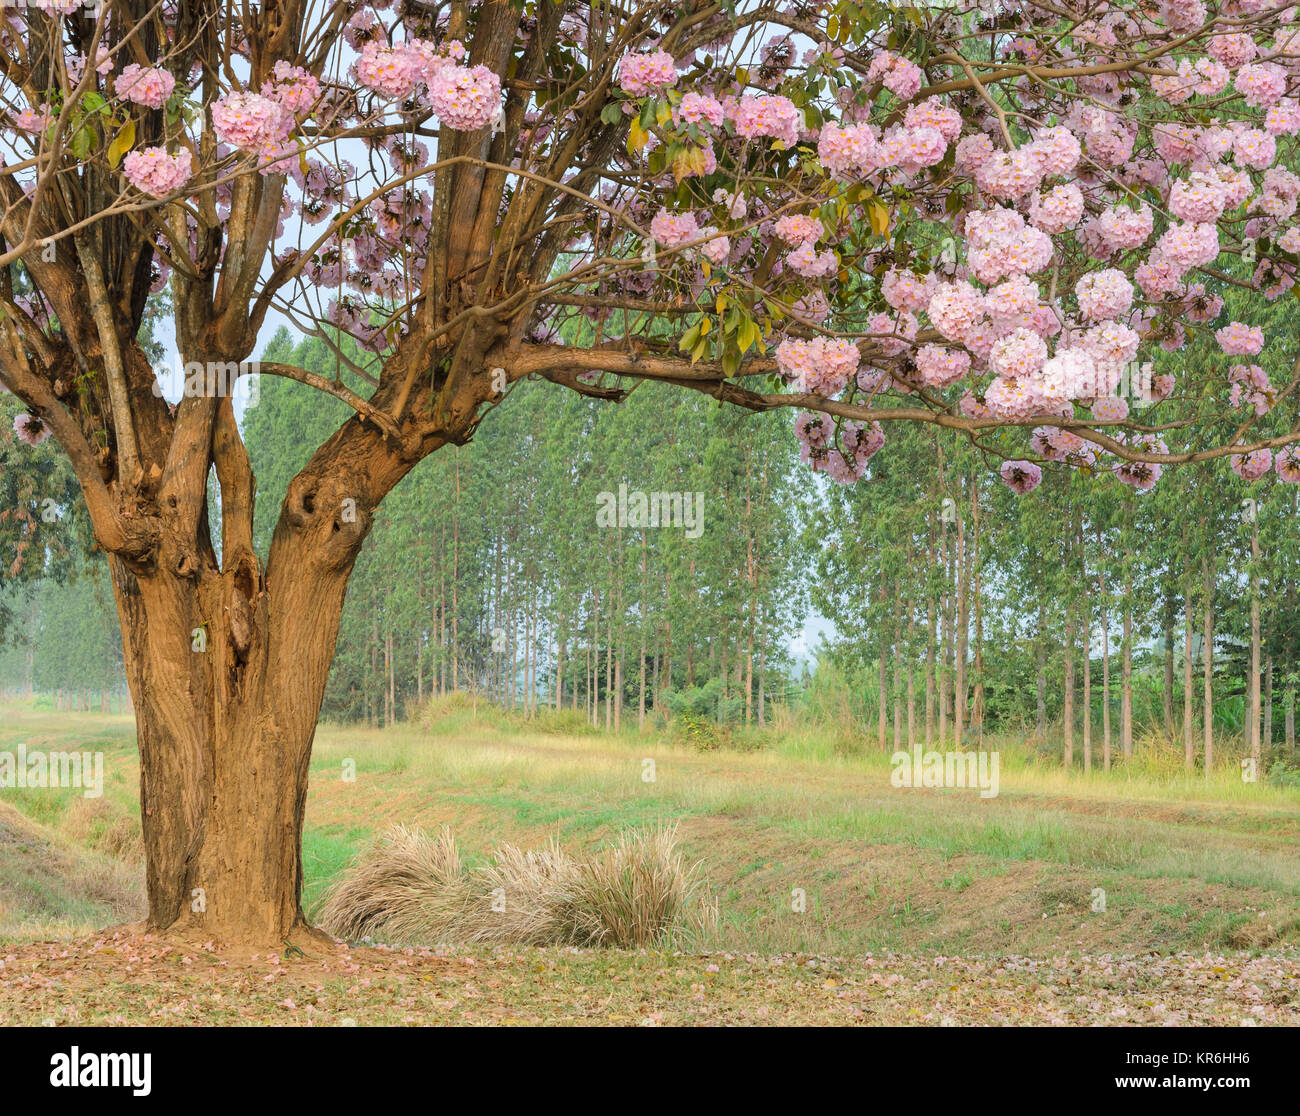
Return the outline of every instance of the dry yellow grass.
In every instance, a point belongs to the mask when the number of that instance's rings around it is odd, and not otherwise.
[[[686,933],[712,925],[717,912],[703,897],[698,867],[685,865],[676,849],[676,826],[623,832],[614,844],[588,857],[572,857],[553,839],[539,849],[524,849],[510,843],[497,846],[489,862],[472,870],[464,868],[454,837],[445,826],[431,839],[420,830],[397,825],[386,830],[327,891],[318,914],[321,927],[342,938],[416,944],[468,943],[517,946],[566,945],[641,948],[663,943],[673,932]]]

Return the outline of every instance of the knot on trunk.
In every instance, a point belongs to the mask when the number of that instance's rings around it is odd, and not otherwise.
[[[336,568],[349,564],[355,557],[370,528],[372,520],[372,504],[364,478],[348,473],[329,477],[299,477],[291,485],[286,498],[287,522],[304,533],[309,557],[318,560],[323,567]]]

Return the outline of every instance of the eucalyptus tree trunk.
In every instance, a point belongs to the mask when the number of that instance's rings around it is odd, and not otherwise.
[[[1251,544],[1250,603],[1250,676],[1248,684],[1248,722],[1247,741],[1257,778],[1260,770],[1261,751],[1260,730],[1261,695],[1260,691],[1261,653],[1260,592],[1258,566],[1260,554],[1258,534],[1258,521],[1256,516],[1253,521]]]
[[[1194,617],[1191,587],[1191,579],[1189,575],[1184,584],[1184,625],[1183,722],[1184,757],[1186,770],[1190,772],[1194,768],[1195,757],[1193,723],[1193,635]]]
[[[1211,773],[1213,761],[1213,652],[1214,630],[1214,583],[1213,570],[1208,556],[1203,562],[1203,635],[1202,652],[1203,674],[1203,711],[1202,716],[1204,763],[1207,779]]]

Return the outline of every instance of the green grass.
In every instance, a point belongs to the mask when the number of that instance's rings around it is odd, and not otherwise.
[[[793,950],[850,956],[871,949],[969,953],[1162,950],[1206,947],[1287,948],[1300,932],[1300,790],[1242,782],[1227,768],[1207,778],[1135,762],[1113,772],[1065,772],[1035,760],[1022,741],[998,740],[1002,764],[999,796],[985,801],[972,791],[895,789],[887,757],[873,750],[852,754],[804,730],[768,734],[767,747],[754,751],[693,751],[657,734],[593,734],[567,714],[530,723],[480,702],[441,702],[428,722],[380,730],[322,725],[313,754],[303,854],[309,914],[327,886],[376,832],[390,823],[453,828],[471,860],[503,842],[538,846],[553,835],[575,850],[594,849],[626,828],[678,822],[684,855],[700,862],[721,910],[713,948],[766,954]],[[91,809],[72,791],[0,791],[0,798],[86,856],[110,855],[138,871],[137,764],[130,720],[9,706],[0,711],[0,747],[82,747],[106,752],[106,795]],[[103,924],[68,896],[22,911],[9,899],[0,938],[28,938],[45,923],[66,933]],[[1104,914],[1078,903],[1097,887],[1109,895]],[[791,909],[796,888],[806,894],[806,912]],[[18,889],[11,879],[0,887],[0,899]],[[654,762],[654,781],[643,779],[647,759]]]

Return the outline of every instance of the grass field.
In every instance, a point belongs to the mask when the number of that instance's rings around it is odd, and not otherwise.
[[[0,789],[0,1022],[93,1021],[433,1022],[852,1022],[1300,1022],[1300,792],[1230,779],[1067,774],[1034,766],[1008,743],[997,798],[981,799],[975,790],[894,789],[884,756],[844,757],[799,734],[760,752],[695,752],[650,735],[597,736],[566,721],[524,725],[491,709],[455,704],[429,723],[383,730],[323,727],[315,748],[304,845],[308,913],[329,881],[388,823],[452,828],[470,857],[483,857],[500,842],[539,846],[552,836],[573,850],[594,849],[627,827],[676,821],[684,856],[699,863],[719,910],[716,929],[672,952],[354,948],[323,964],[283,957],[237,958],[169,942],[97,937],[98,929],[142,914],[133,729],[127,718],[48,713],[13,705],[0,709],[0,750],[78,748],[105,752],[106,793],[90,801],[78,791]]]

